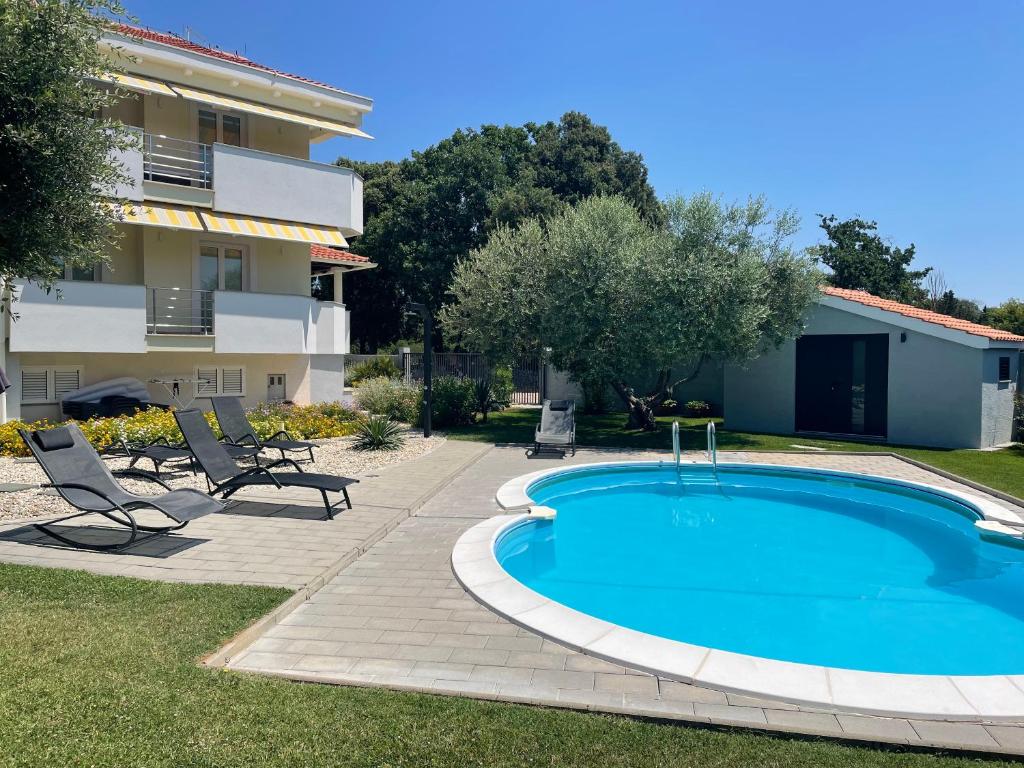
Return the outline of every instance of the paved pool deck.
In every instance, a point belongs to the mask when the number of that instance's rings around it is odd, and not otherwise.
[[[212,662],[237,670],[311,682],[370,686],[647,717],[676,722],[733,726],[857,741],[1024,755],[1024,723],[953,722],[862,716],[748,697],[667,680],[578,653],[508,622],[474,600],[455,580],[450,561],[453,544],[466,529],[501,512],[493,498],[498,487],[509,479],[538,469],[597,461],[665,459],[665,453],[583,449],[575,457],[526,459],[522,448],[450,440],[431,453],[364,478],[353,490],[354,509],[329,522],[319,519],[318,500],[289,491],[247,496],[227,513],[204,518],[171,537],[138,545],[121,554],[80,552],[48,544],[25,522],[0,525],[0,561],[175,581],[274,584],[298,590],[293,599],[213,656]],[[876,455],[721,453],[720,460],[810,466],[881,475],[973,492],[951,480],[892,457]]]

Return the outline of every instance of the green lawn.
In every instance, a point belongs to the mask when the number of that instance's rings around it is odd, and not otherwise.
[[[853,747],[830,742],[793,740],[758,734],[661,725],[615,717],[386,691],[301,684],[197,667],[196,660],[286,597],[286,591],[265,588],[177,585],[0,564],[0,764],[15,766],[349,766],[690,766],[951,766],[975,763],[966,759]]]
[[[893,451],[1024,499],[1024,448],[1019,446],[999,451],[950,450],[898,447],[886,445],[729,431],[719,427],[717,435],[719,449],[761,451],[794,450],[796,445],[847,451]],[[671,421],[680,420],[683,450],[703,450],[706,444],[706,419],[691,419],[675,417],[662,417],[658,419],[661,429],[654,433],[623,430],[625,416],[621,414],[579,415],[577,421],[577,443],[583,446],[671,450]],[[489,415],[488,422],[450,430],[449,434],[452,438],[501,443],[526,443],[532,440],[539,413],[536,409],[511,409]]]

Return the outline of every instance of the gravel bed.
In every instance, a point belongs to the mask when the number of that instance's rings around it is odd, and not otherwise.
[[[305,471],[354,477],[365,476],[383,468],[424,455],[444,442],[444,436],[423,437],[421,431],[406,430],[404,447],[394,451],[359,451],[352,449],[353,438],[339,438],[311,441],[319,446],[314,452],[315,462],[299,461]],[[0,521],[38,517],[50,517],[73,512],[71,506],[49,491],[36,487],[12,492],[0,492]],[[28,460],[0,457],[0,483],[22,483],[37,486],[48,481],[39,466],[32,458]],[[207,491],[204,478],[165,464],[160,478],[173,487],[192,487]],[[156,484],[151,482],[122,479],[123,485],[130,491],[145,495],[153,495],[164,491]],[[127,468],[128,460],[124,458],[107,458],[104,462],[113,470]],[[267,450],[264,455],[269,460],[280,458],[280,452]],[[152,471],[152,464],[144,460],[135,466],[148,471]],[[291,458],[300,458],[300,454],[291,454]]]

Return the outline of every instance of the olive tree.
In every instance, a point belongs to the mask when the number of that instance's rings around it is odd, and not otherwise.
[[[454,300],[442,311],[441,322],[467,346],[498,360],[522,353],[547,350],[550,362],[588,390],[610,386],[628,408],[627,428],[655,429],[654,409],[672,394],[673,388],[695,377],[708,360],[743,362],[799,334],[804,314],[817,293],[818,274],[811,261],[796,253],[788,243],[798,224],[793,214],[773,212],[761,198],[741,204],[725,204],[709,194],[667,201],[668,226],[655,227],[646,222],[632,205],[618,197],[591,197],[545,221],[531,220],[515,229],[498,229],[485,245],[457,264],[451,289]]]
[[[118,62],[99,48],[99,40],[122,9],[112,0],[6,0],[0,3],[0,274],[0,292],[9,288],[14,277],[24,277],[47,287],[64,273],[65,264],[86,268],[102,260],[106,244],[112,240],[117,209],[104,204],[110,191],[126,180],[125,170],[115,157],[135,143],[123,124],[98,118],[102,108],[127,95],[112,88],[97,88],[95,80],[118,68]]]

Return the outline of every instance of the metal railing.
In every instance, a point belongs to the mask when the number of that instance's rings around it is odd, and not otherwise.
[[[680,467],[681,458],[680,435],[679,421],[673,421],[672,426],[672,439],[674,462],[677,471]]]
[[[211,145],[168,137],[145,132],[143,139],[143,171],[145,180],[211,189],[213,184],[213,150]]]
[[[147,293],[147,334],[205,335],[214,334],[214,293],[210,291],[170,288],[148,288]]]
[[[709,422],[707,426],[707,456],[712,465],[713,471],[717,479],[717,443],[716,428],[714,422]]]

